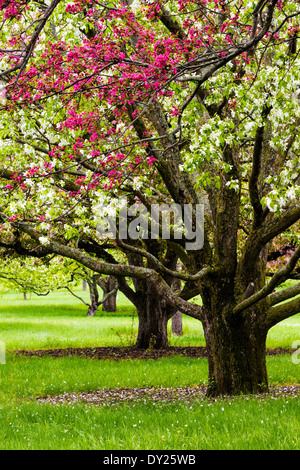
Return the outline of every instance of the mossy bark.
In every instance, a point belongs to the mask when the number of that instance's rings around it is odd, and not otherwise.
[[[209,375],[209,382],[208,395],[212,396],[248,394],[265,392],[268,388],[268,384],[266,364],[266,334],[265,329],[260,327],[260,322],[249,319],[245,320],[225,317],[219,315],[213,319],[206,318],[204,322],[204,330],[208,357]]]

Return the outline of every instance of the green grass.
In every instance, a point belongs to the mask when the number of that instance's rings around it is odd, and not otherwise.
[[[48,357],[19,357],[7,352],[5,365],[0,365],[0,449],[157,449],[189,449],[299,449],[300,415],[299,399],[293,398],[266,399],[262,401],[250,397],[212,402],[204,399],[188,404],[183,402],[171,403],[164,402],[153,404],[153,402],[98,406],[80,404],[64,405],[37,404],[35,400],[37,396],[123,387],[180,387],[207,384],[207,360],[181,357],[165,358],[158,360],[126,360],[118,361],[73,357],[52,358]],[[134,343],[137,327],[137,320],[133,306],[120,295],[117,313],[109,314],[100,312],[95,318],[86,318],[86,307],[68,294],[60,291],[45,298],[33,296],[25,302],[21,295],[13,293],[2,296],[0,307],[0,341],[4,341],[7,351],[31,348],[102,346],[123,346]],[[270,385],[300,384],[300,366],[293,363],[290,355],[266,358]],[[268,347],[290,347],[295,340],[300,340],[300,316],[298,315],[272,328],[268,336]],[[170,335],[170,345],[201,346],[205,344],[202,329],[198,321],[184,316],[182,337],[177,338]]]
[[[300,404],[297,398],[268,399],[263,402],[250,397],[215,401],[201,400],[188,404],[180,401],[175,404],[164,402],[154,404],[150,402],[100,406],[80,404],[59,405],[37,404],[34,397],[61,393],[125,387],[173,387],[193,386],[207,381],[207,362],[203,359],[191,359],[182,357],[154,360],[99,361],[85,358],[67,357],[54,359],[47,357],[16,357],[9,355],[5,366],[0,367],[0,418],[1,422],[0,437],[0,449],[143,449],[174,449],[299,449],[300,425]],[[292,363],[291,356],[267,357],[268,368],[271,384],[300,383],[300,367]]]
[[[100,309],[96,317],[86,317],[87,307],[67,292],[55,292],[46,297],[40,297],[33,295],[25,302],[22,295],[14,293],[3,295],[0,300],[0,341],[4,342],[8,351],[19,349],[41,349],[71,347],[121,346],[134,345],[137,333],[138,321],[134,306],[120,293],[117,312],[107,314]],[[294,341],[300,340],[300,315],[296,315],[273,327],[269,332],[267,339],[267,348],[291,348]],[[170,346],[205,346],[205,341],[202,326],[197,320],[183,315],[183,336],[177,337],[171,334],[171,321],[169,321],[168,329]],[[84,292],[77,292],[87,300],[88,293]]]
[[[0,341],[4,341],[8,351],[19,349],[41,349],[71,347],[122,346],[133,345],[137,336],[138,322],[136,311],[134,307],[123,295],[119,293],[117,312],[111,313],[102,312],[101,307],[95,317],[86,317],[87,307],[68,293],[59,291],[46,297],[40,297],[33,295],[25,302],[22,296],[14,293],[3,295],[0,301]],[[184,316],[183,322],[184,328],[184,333],[182,337],[176,337],[171,334],[171,321],[168,326],[170,341],[170,345],[185,346],[204,346],[205,342],[202,328],[200,322],[191,318]],[[88,296],[87,292],[78,292],[86,301]]]
[[[191,359],[182,357],[166,358],[158,360],[124,360],[120,361],[108,360],[95,360],[90,358],[68,357],[59,358],[43,357],[16,357],[7,355],[6,365],[0,368],[0,403],[4,403],[8,400],[17,400],[22,397],[27,398],[74,391],[82,391],[95,390],[99,388],[144,387],[162,387],[193,386],[207,381],[207,361],[202,359]]]
[[[299,400],[294,399],[260,402],[252,398],[213,403],[199,402],[189,405],[181,402],[174,404],[163,403],[155,405],[151,403],[142,404],[107,406],[87,406],[80,404],[61,406],[22,404],[14,408],[0,409],[1,428],[0,435],[0,449],[36,449],[48,450],[65,449],[154,450],[195,450],[199,449],[212,450],[232,449],[239,450],[255,449],[260,450],[298,450],[300,442],[299,435],[299,417],[300,407]]]

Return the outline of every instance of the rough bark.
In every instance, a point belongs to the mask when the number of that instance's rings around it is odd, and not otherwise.
[[[117,308],[116,302],[117,300],[117,294],[113,294],[110,296],[103,302],[102,307],[102,311],[109,312],[116,312]],[[106,295],[107,295],[109,291],[108,290],[107,294],[103,294]]]
[[[234,279],[226,278],[216,278],[210,286],[203,291],[203,300],[202,321],[205,337],[208,356],[209,374],[209,389],[208,394],[213,396],[226,395],[238,395],[244,393],[257,393],[266,391],[268,387],[266,364],[266,342],[267,330],[265,323],[267,308],[266,303],[260,303],[248,310],[246,315],[237,315],[233,314],[234,298],[233,292],[234,286]]]
[[[212,396],[229,395],[236,395],[248,393],[258,393],[267,391],[268,387],[267,371],[266,366],[266,332],[259,321],[246,321],[240,318],[235,324],[235,319],[231,319],[231,322],[221,316],[217,316],[214,320],[206,318],[204,322],[204,329],[208,356],[209,374],[209,389],[208,394]]]
[[[98,304],[94,302],[90,304],[88,309],[87,316],[95,316],[96,313],[98,308]]]
[[[94,282],[88,282],[90,294],[90,300],[91,300],[87,314],[88,317],[94,317],[98,309],[99,303],[99,294],[97,286],[98,285]]]
[[[96,281],[96,277],[97,276],[93,275],[92,278],[87,281],[89,287],[90,301],[89,308],[87,314],[87,316],[95,316],[96,313],[99,305],[99,294]]]

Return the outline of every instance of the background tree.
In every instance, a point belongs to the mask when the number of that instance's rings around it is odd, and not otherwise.
[[[107,277],[102,278],[99,273],[92,272],[79,264],[70,262],[70,260],[65,259],[65,263],[69,278],[66,284],[58,286],[59,289],[66,289],[75,297],[88,306],[87,316],[95,316],[96,313],[100,305],[102,305],[102,311],[116,311],[116,297],[118,289],[117,281],[113,278]],[[74,287],[78,286],[79,280],[87,284],[89,292],[89,301],[84,299],[74,291]],[[99,286],[103,291],[103,295],[102,299],[99,298]],[[109,302],[111,297],[113,298],[113,302]],[[106,304],[106,309],[103,307]]]
[[[117,309],[117,304],[116,306],[117,298],[117,284],[116,279],[112,276],[107,276],[109,277],[101,278],[98,280],[98,284],[101,288],[103,292],[102,307],[102,311],[111,312],[115,312]]]
[[[40,296],[45,296],[59,287],[61,283],[64,283],[69,276],[64,269],[62,264],[62,260],[57,258],[49,259],[41,259],[30,257],[24,257],[17,256],[13,253],[9,253],[5,250],[1,250],[0,277],[1,291],[4,293],[12,290],[26,294],[34,294]]]

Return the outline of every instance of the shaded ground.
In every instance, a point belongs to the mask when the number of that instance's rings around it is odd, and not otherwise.
[[[45,356],[55,357],[74,356],[88,357],[96,359],[112,359],[116,360],[127,359],[157,359],[165,357],[181,356],[195,358],[203,358],[207,357],[206,351],[206,347],[170,347],[166,349],[157,350],[153,349],[143,350],[139,350],[132,347],[95,347],[93,348],[59,348],[51,349],[29,350],[19,350],[10,352],[17,355],[30,356],[36,356],[40,357]],[[267,349],[267,355],[276,355],[291,354],[296,350],[279,348],[277,349]]]

